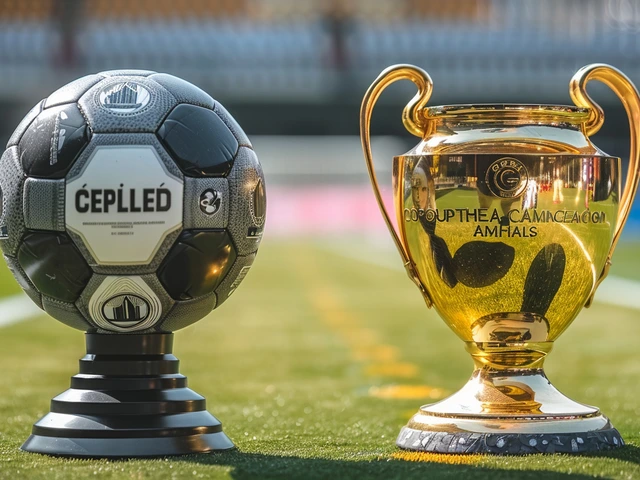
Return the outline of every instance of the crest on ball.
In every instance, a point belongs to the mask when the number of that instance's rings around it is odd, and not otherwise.
[[[143,330],[154,324],[160,317],[162,313],[162,306],[156,294],[140,276],[123,276],[121,277],[106,277],[94,293],[89,301],[89,311],[94,322],[106,330],[122,332]]]
[[[135,112],[143,108],[149,103],[151,95],[147,89],[141,85],[137,83],[129,81],[120,83],[106,87],[100,91],[99,96],[100,104],[107,109],[119,113],[130,113]]]
[[[256,226],[262,226],[264,223],[266,212],[266,199],[264,187],[263,183],[260,178],[253,190],[251,198],[251,207],[250,212],[254,222],[255,222]]]
[[[215,214],[219,211],[221,203],[221,195],[218,191],[211,189],[207,189],[201,194],[200,201],[200,208],[203,213],[210,216]]]
[[[133,326],[143,321],[148,317],[149,311],[149,304],[141,297],[130,294],[120,294],[106,301],[103,305],[102,310],[103,316],[109,320],[113,324],[126,327]]]

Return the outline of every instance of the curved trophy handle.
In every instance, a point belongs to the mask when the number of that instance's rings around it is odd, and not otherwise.
[[[394,228],[382,199],[373,161],[370,140],[370,125],[373,108],[380,95],[387,86],[399,80],[411,80],[418,88],[418,92],[407,105],[403,111],[402,119],[406,129],[411,133],[422,138],[427,130],[427,124],[421,111],[426,105],[431,95],[433,88],[433,83],[427,72],[415,66],[401,64],[392,66],[382,71],[378,77],[368,89],[363,99],[360,114],[360,134],[364,154],[375,196],[386,224],[403,261],[408,274],[411,279],[418,287],[422,293],[428,307],[432,306],[432,299],[426,288],[420,280],[415,265],[410,258],[407,248]]]
[[[597,80],[607,85],[620,99],[628,115],[630,128],[630,155],[627,179],[620,201],[617,223],[615,228],[612,242],[605,265],[585,306],[590,306],[597,288],[607,275],[611,265],[611,258],[629,214],[638,186],[639,179],[640,149],[638,142],[638,130],[640,126],[640,98],[638,92],[632,82],[622,72],[611,66],[604,64],[591,64],[580,69],[573,77],[570,82],[570,95],[576,106],[590,108],[590,116],[585,126],[586,134],[590,136],[596,133],[604,123],[604,114],[602,108],[590,98],[586,91],[586,85],[591,80]]]

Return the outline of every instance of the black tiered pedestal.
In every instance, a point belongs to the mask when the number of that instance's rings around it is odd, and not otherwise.
[[[168,333],[152,334],[86,334],[87,354],[80,361],[80,373],[71,378],[71,388],[52,399],[50,412],[33,426],[32,434],[22,446],[22,450],[53,455],[80,457],[146,457],[202,453],[231,449],[235,446],[222,430],[221,422],[206,411],[205,399],[187,387],[187,378],[179,373],[179,361],[172,353],[173,334]]]

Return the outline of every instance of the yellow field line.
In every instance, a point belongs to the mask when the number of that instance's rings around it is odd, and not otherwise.
[[[318,280],[322,278],[315,260],[308,255],[298,255],[297,271],[307,285],[307,293],[309,301],[323,323],[345,343],[353,360],[362,364],[364,376],[375,378],[383,377],[406,380],[419,378],[419,368],[416,364],[402,360],[399,349],[384,342],[380,337],[379,333],[366,326],[362,318],[344,305],[336,288],[329,284]],[[442,389],[425,385],[394,385],[376,386],[370,387],[368,393],[372,396],[385,399],[436,399],[446,395]]]
[[[391,455],[391,458],[404,461],[435,463],[458,465],[470,465],[477,464],[484,459],[487,455],[473,454],[448,454],[426,452],[406,451],[402,450],[396,452]]]

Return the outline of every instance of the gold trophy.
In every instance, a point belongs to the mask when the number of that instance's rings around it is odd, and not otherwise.
[[[363,100],[360,119],[361,139],[374,193],[410,278],[420,289],[428,307],[434,306],[446,323],[463,340],[476,365],[470,380],[459,392],[437,403],[421,407],[399,434],[396,445],[404,449],[445,453],[577,453],[618,447],[624,444],[620,434],[597,408],[574,402],[555,389],[544,374],[543,363],[555,340],[593,298],[596,288],[608,273],[612,255],[627,218],[638,186],[640,100],[636,88],[624,74],[609,65],[595,64],[581,68],[570,81],[570,95],[576,106],[538,105],[463,105],[426,107],[434,85],[426,71],[411,65],[396,65],[384,70],[369,88]],[[393,188],[397,233],[384,206],[372,159],[369,131],[373,107],[386,86],[404,78],[416,83],[418,93],[403,110],[403,122],[408,131],[422,139],[409,153],[393,158]],[[607,156],[588,138],[599,130],[604,120],[603,110],[586,93],[586,84],[595,79],[609,86],[620,98],[629,117],[631,148],[628,178],[621,196],[621,159]]]

